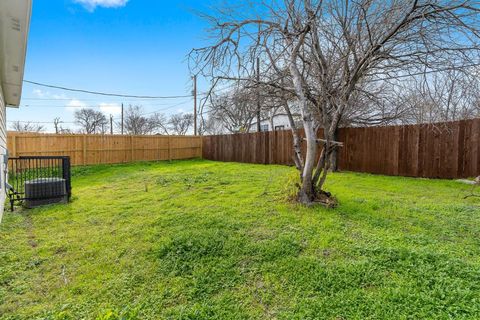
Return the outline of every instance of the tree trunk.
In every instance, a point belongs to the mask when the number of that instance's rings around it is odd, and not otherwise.
[[[316,196],[315,188],[313,178],[313,170],[315,166],[315,161],[318,149],[316,140],[316,136],[314,128],[312,119],[304,118],[304,127],[306,142],[306,149],[305,162],[302,174],[302,182],[301,187],[298,194],[298,200],[302,203],[307,204],[311,204],[315,200]]]
[[[309,107],[308,102],[303,90],[302,78],[296,65],[294,57],[292,55],[292,60],[289,67],[292,77],[293,84],[299,98],[300,111],[302,116],[306,141],[306,149],[305,160],[301,176],[301,185],[298,194],[298,201],[305,204],[310,204],[315,200],[316,194],[313,179],[313,170],[315,166],[315,161],[318,149],[316,139],[316,133],[314,123],[314,118]]]
[[[320,156],[316,164],[316,166],[312,180],[313,182],[314,192],[315,196],[314,201],[322,204],[328,207],[335,207],[337,203],[336,199],[328,192],[323,189],[324,184],[331,166],[331,162],[332,154],[336,147],[333,141],[335,141],[334,136],[334,130],[326,130],[332,127],[327,127],[323,130],[325,131],[323,146]],[[333,124],[337,123],[332,121],[332,125]]]
[[[332,150],[330,158],[330,168],[333,172],[337,172],[338,170],[338,147],[337,147]],[[334,132],[333,139],[334,141],[338,141],[338,127]]]
[[[303,162],[304,164],[303,156],[301,152],[301,140],[298,134],[297,128],[289,107],[287,101],[283,102],[285,113],[286,111],[289,122],[293,138],[293,147],[294,153],[293,158],[296,168],[301,172],[303,172]]]

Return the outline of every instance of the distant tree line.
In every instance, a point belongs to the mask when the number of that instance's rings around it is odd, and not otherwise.
[[[144,112],[141,106],[136,105],[127,107],[123,118],[123,131],[125,134],[138,135],[150,135],[154,134],[169,135],[187,135],[193,124],[193,114],[181,113],[168,116],[161,113],[156,112],[149,114]],[[85,108],[75,111],[75,122],[79,128],[80,132],[90,134],[106,134],[110,132],[114,132],[118,133],[122,131],[122,120],[110,121],[102,111]]]
[[[30,132],[37,133],[42,132],[45,130],[45,126],[43,125],[38,124],[26,121],[15,121],[11,123],[11,128],[13,131],[24,132]]]
[[[187,135],[193,126],[193,114],[187,113],[179,113],[168,116],[161,113],[157,113],[145,114],[141,106],[130,106],[126,108],[123,121],[123,131],[125,134],[138,135],[152,135],[156,134],[165,135]],[[55,133],[60,134],[78,133],[89,134],[101,134],[118,133],[122,132],[122,121],[118,119],[114,121],[107,117],[103,112],[89,108],[83,108],[75,111],[74,115],[75,123],[78,129],[74,130],[62,126],[63,123],[58,116],[53,121]],[[46,131],[46,126],[30,122],[16,121],[11,124],[11,129],[20,132],[32,132],[37,133]]]

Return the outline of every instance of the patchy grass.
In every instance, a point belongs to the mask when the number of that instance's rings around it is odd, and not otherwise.
[[[76,168],[73,179],[74,202],[68,204],[6,214],[0,228],[0,319],[309,319],[361,319],[480,318],[480,206],[478,198],[462,199],[471,187],[451,181],[402,178],[340,172],[329,177],[328,188],[340,199],[338,209],[309,208],[287,202],[288,184],[296,172],[290,167],[238,164],[193,160],[182,161]]]

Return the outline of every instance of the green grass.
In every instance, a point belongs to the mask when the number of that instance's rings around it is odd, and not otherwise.
[[[0,228],[0,319],[411,319],[436,318],[480,319],[480,204],[478,198],[462,199],[470,187],[453,181],[416,179],[339,172],[330,176],[327,188],[339,198],[338,209],[310,208],[291,203],[287,200],[295,170],[289,167],[240,164],[194,160],[76,168],[73,177],[73,203],[6,214]]]

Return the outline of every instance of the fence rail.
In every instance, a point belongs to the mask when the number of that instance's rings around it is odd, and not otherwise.
[[[115,135],[92,135],[70,134],[63,135],[51,134],[40,134],[8,132],[8,147],[11,157],[26,156],[69,156],[73,165],[109,164],[144,161],[186,159],[190,158],[201,157],[202,153],[202,137],[186,136],[162,136],[158,135],[150,136]]]
[[[438,123],[434,125],[419,125],[349,128],[340,128],[338,135],[338,140],[344,142],[344,147],[339,151],[338,164],[340,170],[374,173],[379,174],[435,178],[462,178],[480,175],[480,119],[474,119],[452,122]],[[207,136],[203,138],[203,158],[212,160],[270,164],[293,164],[292,156],[293,152],[292,141],[292,135],[290,131],[276,131],[245,134]]]

